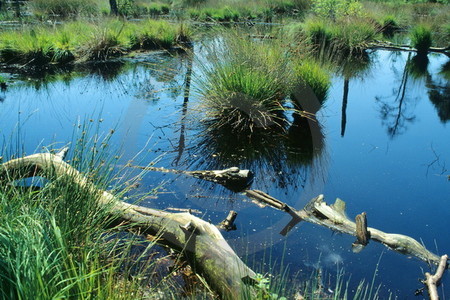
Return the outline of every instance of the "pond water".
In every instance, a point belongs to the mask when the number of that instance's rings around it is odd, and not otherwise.
[[[180,54],[152,53],[105,64],[80,67],[70,70],[55,70],[39,75],[14,75],[14,82],[1,94],[0,105],[1,135],[4,143],[12,145],[9,152],[16,152],[19,146],[27,154],[42,151],[43,146],[61,147],[72,141],[80,124],[87,123],[92,127],[90,134],[105,136],[111,132],[111,155],[121,154],[119,167],[131,161],[134,165],[147,165],[154,160],[155,166],[182,170],[219,169],[235,166],[252,170],[255,174],[251,188],[261,190],[299,209],[318,194],[324,194],[328,204],[338,197],[347,202],[347,214],[352,218],[363,211],[367,213],[369,226],[388,232],[406,234],[424,243],[431,251],[441,254],[450,253],[450,184],[448,180],[450,160],[450,64],[447,56],[430,54],[427,61],[419,60],[412,53],[379,51],[370,54],[366,63],[354,70],[338,72],[333,76],[332,85],[328,98],[317,113],[318,123],[292,120],[294,124],[287,128],[287,134],[275,133],[263,135],[251,144],[246,140],[238,139],[225,130],[213,132],[205,131],[202,111],[193,81],[188,91],[190,69],[196,71],[196,64],[190,56]],[[364,279],[370,283],[378,266],[375,285],[381,284],[380,294],[383,299],[390,293],[401,299],[413,298],[415,290],[423,286],[418,280],[429,268],[425,263],[388,250],[382,245],[372,242],[359,254],[352,253],[351,246],[354,238],[306,223],[298,225],[284,238],[278,233],[290,220],[290,216],[270,208],[259,208],[242,194],[233,192],[219,185],[178,174],[147,172],[135,191],[141,194],[159,186],[159,195],[144,200],[143,205],[164,209],[171,207],[190,208],[200,211],[199,216],[218,224],[232,208],[238,212],[236,231],[223,234],[235,250],[257,268],[270,265],[289,266],[289,273],[309,277],[315,267],[334,277],[338,268],[343,268],[351,291]],[[450,296],[450,277],[446,275],[441,288]]]

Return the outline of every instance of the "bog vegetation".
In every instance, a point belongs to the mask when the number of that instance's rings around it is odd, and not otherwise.
[[[426,56],[433,48],[448,51],[450,40],[450,7],[447,0],[426,1],[380,0],[368,1],[346,0],[260,0],[254,1],[232,0],[126,0],[106,1],[84,0],[28,0],[16,5],[0,0],[0,19],[13,26],[0,30],[0,61],[3,67],[20,69],[31,68],[38,70],[56,65],[79,64],[126,56],[138,51],[179,49],[190,52],[192,43],[198,42],[208,26],[216,27],[208,37],[215,40],[204,49],[205,57],[196,62],[195,86],[210,126],[214,128],[230,127],[236,132],[252,132],[282,126],[292,115],[306,117],[304,101],[310,95],[306,92],[311,90],[320,106],[325,102],[331,85],[330,72],[344,61],[358,59],[365,65],[367,50],[383,41],[403,47],[408,46],[419,55]],[[141,263],[150,259],[152,244],[127,236],[121,236],[109,230],[108,212],[95,206],[95,196],[73,187],[68,179],[54,177],[52,182],[32,182],[40,187],[39,192],[23,183],[12,186],[0,185],[0,292],[3,299],[55,299],[70,298],[91,299],[150,298],[162,295],[177,298],[173,288],[176,283],[168,279],[154,281],[150,275],[156,272],[157,263]],[[100,188],[111,186],[110,166],[100,154],[87,154],[85,150],[92,148],[89,141],[81,139],[73,155],[74,166],[92,178]],[[314,297],[317,285],[312,279],[303,292]],[[262,277],[259,284],[262,290],[277,289]],[[263,34],[254,27],[277,24]],[[347,297],[344,285],[339,281],[337,294]],[[274,295],[263,292],[260,299],[277,299]],[[133,250],[140,246],[140,254],[136,257]]]

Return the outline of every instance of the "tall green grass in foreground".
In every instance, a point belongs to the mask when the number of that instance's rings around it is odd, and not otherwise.
[[[74,184],[69,176],[57,177],[50,176],[49,182],[35,179],[34,183],[41,186],[40,191],[19,184],[12,186],[0,181],[0,299],[132,299],[151,298],[154,293],[160,292],[173,299],[173,285],[169,281],[159,285],[150,285],[150,278],[156,266],[150,259],[151,244],[123,234],[119,237],[115,231],[107,229],[110,220],[108,207],[97,205],[98,195]],[[82,133],[73,155],[71,163],[97,184],[99,188],[104,189],[111,184],[111,165],[104,149],[104,140],[90,140]],[[130,250],[138,244],[144,245],[145,249],[137,255]]]
[[[190,32],[184,24],[173,24],[160,20],[147,20],[137,23],[110,20],[98,23],[78,22],[70,22],[54,27],[49,27],[42,25],[27,27],[23,29],[2,31],[0,35],[0,61],[7,63],[15,63],[40,65],[48,63],[66,63],[78,60],[103,60],[126,54],[133,50],[146,49],[167,49],[190,39]]]

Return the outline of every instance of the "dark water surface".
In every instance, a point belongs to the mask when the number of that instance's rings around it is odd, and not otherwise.
[[[365,65],[354,70],[338,72],[333,78],[333,84],[328,98],[317,114],[321,126],[293,119],[293,125],[287,125],[287,135],[279,132],[262,135],[250,145],[248,140],[240,139],[224,130],[211,133],[204,130],[202,108],[198,104],[194,75],[187,95],[187,79],[192,65],[192,58],[186,55],[156,53],[105,65],[74,70],[69,74],[60,71],[40,76],[21,76],[0,96],[0,134],[5,143],[12,143],[12,152],[20,144],[27,154],[42,151],[42,146],[61,147],[71,141],[80,123],[92,124],[92,136],[96,132],[103,136],[113,131],[111,142],[112,155],[123,152],[119,166],[131,160],[136,164],[144,165],[156,160],[155,166],[185,170],[226,168],[232,166],[250,169],[256,174],[251,188],[262,190],[300,210],[311,198],[322,193],[329,204],[337,197],[347,202],[347,214],[352,218],[363,211],[367,212],[369,225],[384,231],[409,235],[421,241],[431,250],[439,254],[450,253],[450,183],[448,179],[450,163],[450,65],[448,56],[430,54],[426,62],[409,53],[378,51],[371,54]],[[425,263],[388,250],[373,241],[359,254],[351,253],[353,238],[308,224],[300,224],[284,239],[277,233],[291,220],[287,215],[269,208],[261,209],[241,194],[232,192],[219,185],[180,175],[150,172],[142,178],[136,192],[146,192],[164,183],[157,198],[146,198],[144,205],[164,209],[169,207],[192,208],[201,211],[200,216],[214,223],[221,222],[231,208],[238,212],[237,231],[223,234],[232,246],[258,268],[263,257],[267,264],[280,264],[282,256],[292,275],[300,271],[308,277],[314,268],[320,268],[324,273],[335,275],[337,267],[343,267],[351,290],[364,278],[370,283],[379,260],[375,285],[382,284],[380,292],[382,299],[391,293],[401,299],[415,298],[414,291],[422,286],[418,280],[429,268]],[[450,297],[450,279],[447,275],[442,283],[446,298]]]

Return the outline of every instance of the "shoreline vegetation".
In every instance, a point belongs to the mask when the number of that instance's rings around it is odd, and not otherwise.
[[[201,103],[209,132],[217,136],[229,130],[235,139],[268,136],[276,133],[283,137],[307,120],[317,121],[314,115],[326,101],[331,84],[331,72],[340,72],[347,80],[363,72],[370,64],[368,50],[378,48],[413,51],[419,59],[434,51],[450,55],[450,8],[448,0],[423,1],[291,0],[264,1],[216,0],[121,0],[105,1],[83,0],[31,0],[11,2],[0,1],[0,58],[1,68],[42,70],[51,67],[109,60],[145,51],[179,49],[192,55],[192,44],[201,41],[205,31],[216,38],[216,42],[204,47],[205,57],[195,63],[186,79],[186,88],[195,87]],[[37,290],[42,298],[112,299],[147,298],[177,298],[182,289],[170,276],[183,268],[183,279],[203,288],[183,295],[187,298],[215,299],[219,297],[250,299],[239,294],[241,286],[235,286],[239,278],[225,278],[236,287],[236,291],[220,291],[221,273],[213,273],[217,280],[213,288],[219,295],[213,293],[203,277],[194,275],[195,270],[186,271],[185,261],[198,258],[173,256],[158,258],[163,261],[175,261],[172,272],[155,281],[153,275],[159,272],[150,249],[167,233],[161,227],[149,241],[107,230],[115,221],[107,207],[97,205],[113,177],[102,148],[97,156],[86,154],[87,149],[95,148],[84,131],[74,152],[71,168],[79,170],[94,183],[73,186],[73,179],[46,173],[50,182],[34,181],[30,184],[38,189],[11,184],[6,163],[0,164],[0,188],[0,271],[1,297],[8,299],[31,299]],[[240,267],[246,266],[250,279],[251,299],[287,299],[281,296],[295,294],[288,286],[283,274],[275,274],[275,284],[263,275],[255,273],[236,256]],[[321,293],[321,274],[316,274],[306,284],[299,299],[337,299],[350,297],[339,272],[334,295]],[[372,280],[371,286],[361,283],[354,299],[377,299],[379,290]],[[174,226],[175,230],[193,235],[199,233],[192,222],[204,222],[204,228],[214,226],[195,217],[189,217],[183,226]],[[133,232],[137,223],[149,225],[150,208],[143,218],[121,224],[120,230]],[[363,233],[357,240],[365,246],[370,238],[365,220],[354,223]],[[236,255],[219,233],[221,246],[226,244],[228,253]],[[36,178],[35,168],[24,170]],[[289,212],[287,205],[278,203],[280,209]],[[315,217],[324,219],[325,213],[319,212]],[[438,280],[432,279],[430,285],[438,285]],[[344,217],[342,206],[338,221]],[[136,257],[135,247],[142,249]],[[118,187],[118,197],[124,192]]]

